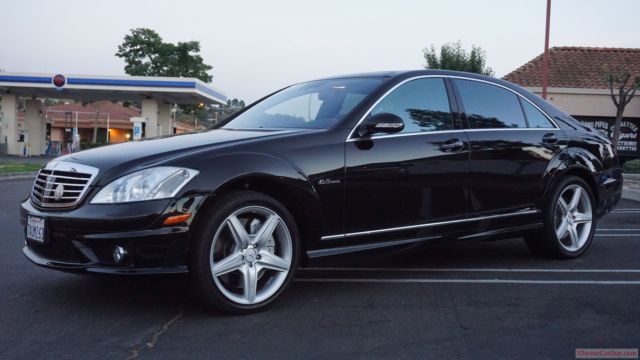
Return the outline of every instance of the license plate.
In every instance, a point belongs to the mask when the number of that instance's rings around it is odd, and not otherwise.
[[[38,242],[44,243],[45,239],[45,218],[29,215],[28,214],[28,218],[26,230],[26,235],[27,239]]]

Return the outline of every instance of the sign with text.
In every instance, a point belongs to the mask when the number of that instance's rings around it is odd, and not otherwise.
[[[131,117],[130,120],[133,124],[133,130],[132,128],[133,136],[133,140],[142,140],[143,130],[142,124],[147,122],[148,118],[144,117]]]
[[[640,119],[634,118],[623,118],[621,125],[620,138],[617,150],[620,155],[640,157],[639,145],[640,139],[639,127],[640,129]],[[601,117],[589,117],[573,116],[578,120],[585,125],[589,126],[601,132],[611,139],[613,137],[615,118]]]
[[[142,139],[142,123],[140,122],[134,122],[133,125],[133,140],[138,140]]]

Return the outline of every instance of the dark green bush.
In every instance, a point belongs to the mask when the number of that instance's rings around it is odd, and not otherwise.
[[[623,168],[623,172],[626,173],[636,174],[640,174],[640,159],[634,159],[636,160],[631,160],[624,163]]]

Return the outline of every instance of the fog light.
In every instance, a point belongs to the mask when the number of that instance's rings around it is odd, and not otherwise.
[[[121,263],[124,259],[127,254],[127,252],[124,248],[120,246],[116,246],[113,251],[113,258],[116,263]]]

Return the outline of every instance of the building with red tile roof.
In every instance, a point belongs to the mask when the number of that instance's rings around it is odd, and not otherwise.
[[[99,101],[86,104],[78,102],[62,102],[44,107],[39,111],[46,121],[47,142],[55,143],[57,148],[62,144],[71,142],[72,128],[77,126],[80,137],[82,143],[92,143],[94,127],[97,127],[97,143],[107,143],[107,129],[109,133],[109,143],[117,143],[131,140],[133,124],[130,119],[134,117],[141,117],[141,110],[134,106],[124,106],[122,102]],[[193,124],[178,121],[172,124],[176,133],[194,131]],[[24,126],[25,111],[19,111],[17,115],[18,123],[18,130],[23,130]]]
[[[131,117],[140,117],[141,113],[140,109],[133,107],[126,107],[118,102],[114,103],[109,101],[101,101],[84,105],[81,103],[63,103],[47,106],[45,112],[45,116],[51,130],[51,140],[56,141],[62,141],[64,129],[75,127],[77,117],[77,125],[80,136],[83,142],[92,142],[94,125],[98,127],[98,131],[97,142],[106,142],[106,130],[108,126],[109,132],[109,142],[118,142],[127,141],[131,136],[132,124],[130,120]]]
[[[640,76],[640,49],[628,48],[574,47],[552,47],[549,51],[549,72],[547,100],[587,125],[594,127],[611,136],[616,113],[616,109],[611,99],[609,85],[605,78],[604,71],[605,65],[614,71],[625,70],[629,71],[633,77]],[[639,143],[640,139],[640,91],[626,108],[621,129],[622,136],[618,150],[623,155],[630,157],[640,157]],[[543,53],[506,75],[503,79],[520,85],[537,94],[542,93],[542,65]]]
[[[549,50],[550,71],[549,76],[549,87],[556,88],[603,89],[608,89],[608,85],[603,76],[603,67],[606,63],[611,69],[627,69],[633,74],[640,76],[640,49],[626,48],[569,47],[554,47]],[[543,54],[540,55],[505,76],[505,80],[519,84],[526,87],[542,87],[542,72]]]

